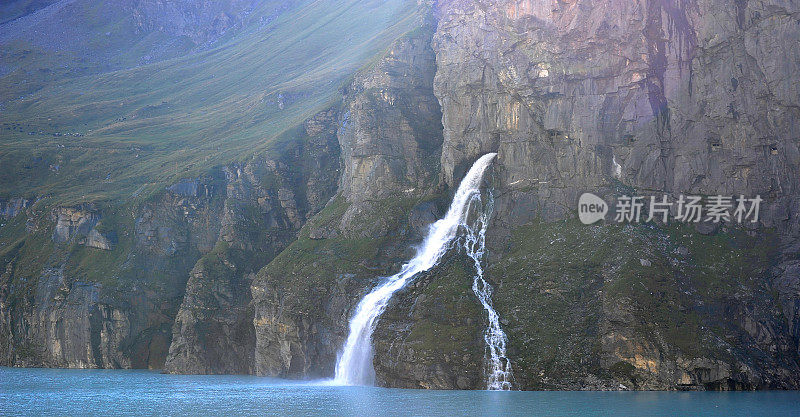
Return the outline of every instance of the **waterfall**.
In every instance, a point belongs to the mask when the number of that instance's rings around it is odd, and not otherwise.
[[[501,327],[498,314],[494,309],[491,301],[492,287],[484,280],[483,275],[482,259],[485,252],[485,234],[493,207],[492,197],[490,192],[487,207],[479,211],[480,215],[470,224],[466,225],[467,233],[464,239],[464,247],[468,256],[473,260],[476,271],[473,281],[472,289],[486,311],[488,315],[488,326],[484,332],[484,340],[486,344],[486,355],[485,360],[488,390],[510,390],[512,386],[511,382],[513,378],[511,364],[506,353],[507,337]]]
[[[431,225],[423,242],[412,259],[401,267],[400,272],[387,278],[369,293],[359,302],[349,323],[349,333],[341,355],[336,366],[335,383],[351,385],[371,385],[374,381],[372,335],[377,319],[383,312],[394,293],[403,288],[418,274],[434,267],[445,253],[450,249],[460,227],[465,226],[470,204],[474,201],[480,201],[480,187],[484,172],[497,153],[489,153],[478,159],[469,170],[462,181],[445,216]]]

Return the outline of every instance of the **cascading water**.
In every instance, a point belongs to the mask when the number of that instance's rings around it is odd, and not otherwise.
[[[485,234],[493,208],[492,196],[490,192],[487,207],[478,211],[480,215],[470,224],[466,225],[467,233],[464,239],[464,247],[468,256],[473,260],[476,271],[473,281],[472,289],[486,311],[488,315],[488,326],[484,333],[484,339],[486,343],[486,373],[488,378],[487,385],[487,390],[511,390],[513,376],[510,361],[507,357],[506,347],[508,338],[501,328],[498,314],[494,309],[491,301],[492,287],[484,280],[483,275],[482,259],[485,252]]]
[[[372,364],[372,335],[377,318],[382,314],[393,294],[404,287],[418,274],[434,267],[446,252],[450,249],[460,227],[468,227],[465,222],[469,212],[469,206],[474,201],[480,201],[480,186],[484,172],[497,153],[489,153],[478,159],[469,170],[456,191],[452,202],[445,216],[430,226],[428,233],[413,259],[402,266],[400,272],[387,278],[360,301],[349,323],[349,334],[336,366],[335,383],[350,385],[366,385],[374,383],[374,370]]]

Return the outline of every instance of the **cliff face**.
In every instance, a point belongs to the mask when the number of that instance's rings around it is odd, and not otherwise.
[[[87,205],[56,208],[49,219],[31,210],[16,212],[5,231],[26,237],[4,254],[4,271],[0,298],[3,314],[0,324],[3,364],[21,366],[95,367],[108,368],[150,367],[175,372],[206,373],[252,373],[253,336],[249,286],[254,274],[293,239],[305,220],[321,208],[334,192],[339,161],[335,133],[335,112],[323,112],[310,120],[288,139],[283,153],[275,157],[253,157],[251,161],[225,166],[207,177],[185,180],[172,186],[133,211]],[[32,257],[38,264],[27,266]]]
[[[169,345],[170,330],[177,305],[182,295],[191,259],[211,243],[203,239],[210,210],[216,201],[208,194],[189,199],[166,194],[143,207],[140,213],[105,211],[94,205],[55,208],[50,215],[31,209],[19,213],[4,226],[4,236],[8,245],[3,253],[4,269],[0,299],[4,312],[0,327],[0,338],[3,342],[2,360],[5,365],[83,367],[161,367]],[[91,246],[91,235],[108,236],[119,235],[119,245],[110,250]],[[198,237],[190,240],[192,232]],[[191,205],[192,213],[185,212]]]
[[[317,216],[308,223],[297,241],[260,272],[253,284],[256,338],[256,374],[291,376],[332,376],[337,354],[346,336],[348,317],[360,294],[379,277],[398,265],[410,252],[409,244],[421,238],[427,224],[435,220],[436,205],[424,200],[435,186],[438,153],[441,145],[441,114],[432,90],[434,55],[430,47],[431,27],[427,25],[420,30],[405,36],[394,43],[379,61],[356,76],[346,88],[337,134],[342,151],[343,170],[337,197]]]
[[[485,180],[495,204],[487,242],[486,278],[494,287],[493,301],[509,339],[509,353],[517,389],[739,389],[800,387],[800,192],[800,152],[796,127],[800,119],[798,7],[789,2],[693,0],[590,1],[586,0],[522,1],[445,0],[421,6],[427,17],[343,85],[341,103],[287,132],[273,151],[216,167],[203,177],[182,180],[134,204],[119,206],[92,203],[44,209],[30,197],[0,200],[0,363],[14,366],[151,367],[174,373],[244,373],[288,377],[331,377],[354,305],[381,277],[397,271],[445,208],[465,171],[481,154],[499,153]],[[384,386],[465,389],[485,388],[485,314],[471,289],[474,266],[457,244],[444,261],[395,296],[373,334],[377,382]],[[761,222],[755,225],[603,224],[586,227],[573,218],[578,196],[585,191],[612,198],[621,194],[762,195]],[[193,14],[244,13],[246,2],[232,2],[229,11],[194,9]],[[221,18],[215,34],[229,25]]]
[[[358,217],[376,210],[389,199],[399,199],[424,195],[436,187],[438,163],[442,142],[441,111],[432,90],[433,77],[436,67],[435,57],[430,45],[433,22],[428,22],[416,32],[396,41],[373,67],[358,73],[353,81],[345,90],[345,111],[341,117],[338,134],[344,166],[341,178],[340,193],[350,205],[342,220],[341,228],[346,232],[369,227],[375,237],[388,233],[384,224],[364,225]]]
[[[494,299],[509,334],[518,387],[531,388],[704,388],[795,387],[798,366],[797,291],[798,164],[796,86],[786,84],[797,72],[797,53],[797,9],[794,5],[744,2],[722,6],[716,1],[654,1],[624,2],[569,1],[529,2],[439,1],[438,26],[433,43],[437,65],[434,88],[442,106],[444,135],[441,163],[442,181],[453,186],[477,157],[488,152],[499,152],[492,178],[497,207],[489,238],[489,277],[497,288]],[[464,308],[441,309],[423,302],[429,294],[444,303],[439,282],[460,276],[445,273],[428,288],[416,288],[387,315],[403,324],[380,321],[377,368],[388,385],[451,388],[478,386],[483,376],[471,370],[469,355],[480,355],[480,339],[461,317]],[[576,223],[545,223],[573,216],[579,194],[586,191],[612,197],[621,193],[709,195],[762,195],[766,200],[758,230],[746,234],[732,225],[697,225],[698,232],[673,226],[651,230],[651,226],[597,226],[588,230]],[[400,311],[410,311],[414,319],[400,317]],[[471,341],[466,349],[454,340]]]
[[[798,194],[796,181],[798,165],[797,137],[793,131],[797,121],[797,85],[790,82],[797,71],[797,16],[797,7],[783,2],[654,1],[620,3],[569,1],[535,2],[441,1],[440,20],[434,44],[437,55],[436,93],[442,103],[445,138],[442,157],[443,179],[450,184],[475,157],[488,151],[499,151],[500,187],[509,192],[513,205],[501,202],[501,217],[522,225],[541,212],[547,218],[562,218],[573,208],[579,192],[601,188],[615,179],[631,187],[672,193],[761,195],[770,199],[762,224],[796,230]]]
[[[226,187],[216,246],[197,261],[190,273],[182,303],[175,320],[172,340],[165,370],[175,373],[254,373],[255,336],[253,327],[254,313],[250,287],[256,272],[269,262],[293,240],[306,220],[321,209],[336,190],[336,173],[340,167],[335,132],[335,112],[326,110],[304,124],[300,135],[279,160],[255,160],[225,168]]]

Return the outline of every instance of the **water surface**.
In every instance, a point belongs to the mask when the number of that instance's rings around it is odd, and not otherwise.
[[[275,416],[476,416],[511,415],[527,416],[546,415],[569,416],[597,415],[602,416],[669,416],[680,415],[703,416],[800,416],[800,392],[771,391],[761,392],[507,392],[406,390],[365,387],[349,387],[248,376],[189,376],[160,374],[156,372],[136,370],[77,370],[0,368],[0,415],[123,415],[127,416],[152,415],[211,415],[216,417],[246,415]]]

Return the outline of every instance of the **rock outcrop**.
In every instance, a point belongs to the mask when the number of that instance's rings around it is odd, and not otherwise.
[[[429,21],[421,29],[396,41],[380,60],[370,68],[357,74],[354,80],[345,90],[345,112],[340,116],[339,140],[342,151],[343,169],[339,191],[350,205],[342,220],[341,229],[349,232],[360,230],[374,238],[389,233],[385,222],[378,218],[376,224],[367,225],[362,222],[364,216],[376,211],[390,199],[396,200],[428,194],[435,188],[442,141],[441,112],[432,88],[433,78],[436,68],[435,57],[430,45],[434,22]]]
[[[255,160],[225,168],[226,191],[220,219],[219,235],[214,249],[202,257],[191,271],[182,303],[174,324],[172,342],[166,362],[166,371],[176,373],[251,373],[255,371],[255,337],[251,287],[255,274],[295,239],[305,220],[320,210],[335,191],[339,161],[335,132],[336,126],[335,113],[327,110],[305,123],[303,134],[280,159]],[[193,186],[179,187],[190,192],[197,189]]]
[[[26,209],[31,202],[27,199],[16,197],[17,198],[5,199],[0,199],[0,216],[5,220],[15,217],[25,209]]]
[[[74,238],[85,238],[93,229],[99,220],[100,216],[96,209],[90,205],[78,207],[65,207],[55,210],[53,214],[53,218],[55,225],[53,236],[53,242],[62,243],[69,241]]]

